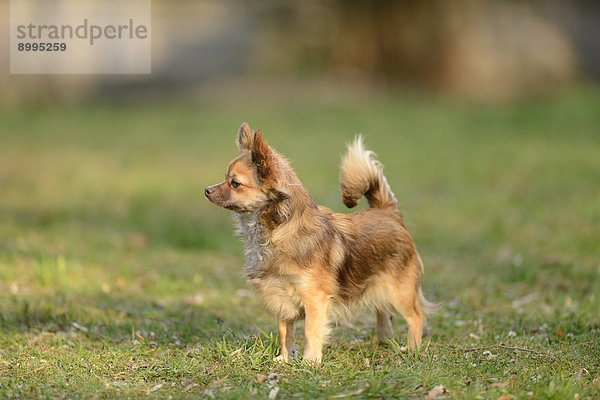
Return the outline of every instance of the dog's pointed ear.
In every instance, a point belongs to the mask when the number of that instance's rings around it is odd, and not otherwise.
[[[251,151],[253,147],[254,137],[252,133],[248,124],[245,121],[240,127],[237,137],[236,143],[240,151]]]
[[[253,163],[257,166],[257,170],[260,177],[264,179],[271,175],[272,151],[264,139],[259,129],[254,134],[252,150],[252,159]]]

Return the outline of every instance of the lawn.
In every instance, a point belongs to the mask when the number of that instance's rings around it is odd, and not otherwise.
[[[592,399],[600,396],[600,89],[577,89],[550,98],[495,105],[458,104],[449,100],[413,94],[375,95],[339,102],[317,99],[276,102],[245,99],[206,101],[167,100],[158,102],[112,104],[104,102],[65,107],[37,107],[0,111],[0,398],[268,398],[424,398],[437,386],[428,398],[487,399]],[[203,195],[204,187],[221,181],[228,162],[238,153],[233,141],[239,124],[245,120],[261,130],[269,143],[288,157],[318,203],[345,212],[338,187],[338,167],[345,145],[357,133],[365,134],[367,146],[378,154],[425,264],[424,293],[443,307],[430,318],[419,358],[403,353],[407,328],[400,318],[395,319],[396,340],[381,346],[374,341],[374,314],[361,310],[351,321],[337,321],[321,366],[274,363],[277,348],[276,321],[265,312],[242,278],[242,245],[233,234],[230,214],[208,203]],[[299,325],[298,345],[303,346]]]

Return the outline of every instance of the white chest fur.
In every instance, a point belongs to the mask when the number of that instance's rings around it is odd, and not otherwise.
[[[249,283],[256,291],[269,311],[284,319],[296,319],[302,312],[301,299],[296,289],[297,279],[292,275],[286,275],[273,270],[269,271],[269,259],[271,255],[271,244],[257,216],[252,214],[238,214],[237,218],[238,226],[238,233],[243,239],[245,246],[246,263],[244,271]]]
[[[246,275],[249,279],[255,276],[267,268],[269,256],[269,242],[264,231],[264,227],[260,223],[257,214],[237,214],[238,231],[237,232],[242,238],[244,242],[245,248],[246,263],[244,271]]]

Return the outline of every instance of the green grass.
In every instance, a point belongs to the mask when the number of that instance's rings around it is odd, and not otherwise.
[[[0,111],[0,398],[197,398],[264,398],[278,388],[277,398],[322,398],[339,395],[356,398],[421,398],[437,385],[445,386],[448,398],[583,399],[600,397],[600,90],[570,90],[554,98],[508,105],[479,106],[409,95],[385,95],[334,103],[297,100],[286,105],[268,101],[190,102],[174,100],[157,103],[108,105],[104,103],[58,108]],[[277,349],[276,320],[266,314],[243,280],[241,243],[232,234],[230,214],[209,204],[203,197],[203,187],[221,181],[228,161],[235,156],[234,134],[242,120],[261,129],[268,142],[289,158],[318,202],[342,212],[337,180],[339,159],[346,143],[357,133],[364,133],[368,147],[377,152],[426,265],[424,289],[428,297],[443,304],[441,311],[430,318],[420,358],[399,351],[406,339],[405,322],[395,319],[396,340],[380,347],[374,342],[374,315],[360,311],[352,321],[337,323],[320,368],[296,362],[283,366],[272,361]]]

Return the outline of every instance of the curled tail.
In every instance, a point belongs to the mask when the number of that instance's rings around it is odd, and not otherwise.
[[[371,208],[398,208],[398,203],[383,173],[383,166],[374,157],[374,153],[365,149],[362,138],[359,134],[352,143],[348,145],[348,151],[342,160],[341,173],[341,181],[343,200],[344,204],[349,208],[353,208],[359,203],[360,199],[363,195],[366,197]]]

